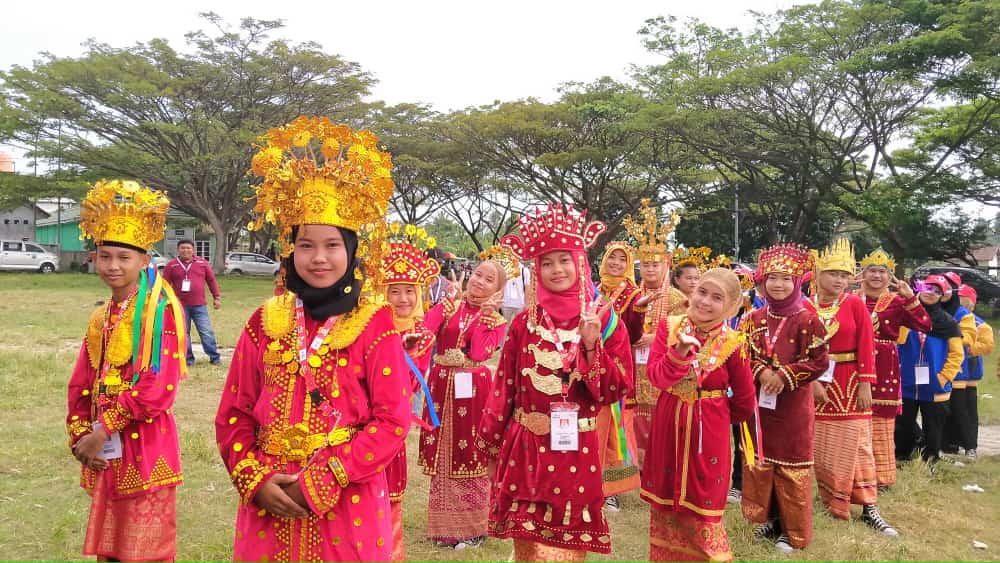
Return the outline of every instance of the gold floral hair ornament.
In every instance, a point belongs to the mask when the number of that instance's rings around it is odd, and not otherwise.
[[[826,248],[819,252],[813,251],[813,255],[815,263],[815,271],[818,272],[834,270],[847,272],[851,274],[856,274],[856,263],[853,246],[848,238],[838,238]]]
[[[668,238],[680,221],[680,216],[675,210],[664,223],[660,224],[657,209],[650,207],[650,199],[643,198],[638,214],[641,221],[636,221],[630,216],[626,216],[623,221],[623,226],[631,237],[635,240],[638,247],[638,260],[645,262],[664,262],[670,258],[667,245]]]
[[[80,220],[81,240],[91,239],[98,245],[110,242],[119,243],[142,249],[148,250],[157,242],[163,239],[166,226],[166,216],[170,206],[168,198],[161,192],[145,187],[134,181],[112,180],[101,180],[94,184],[81,204]]]
[[[479,254],[479,259],[483,261],[491,260],[497,263],[504,269],[508,281],[518,278],[521,274],[521,264],[518,258],[511,249],[498,245],[494,245]]]
[[[700,272],[704,273],[708,269],[706,264],[709,264],[711,256],[711,249],[707,247],[703,247],[685,248],[679,247],[674,250],[672,258],[674,270],[684,267],[693,266],[698,268]]]
[[[255,220],[248,226],[250,230],[261,229],[265,222],[277,226],[279,238],[285,242],[282,252],[286,257],[291,251],[291,232],[293,227],[308,224],[330,225],[348,229],[360,235],[375,230],[375,223],[383,222],[394,187],[391,175],[392,165],[391,155],[378,147],[378,138],[370,131],[356,131],[346,125],[334,124],[329,118],[301,116],[285,126],[271,129],[259,139],[262,145],[252,159],[250,172],[264,180],[256,189]]]
[[[884,267],[891,272],[895,271],[896,267],[896,263],[893,257],[887,253],[884,249],[879,248],[874,250],[863,258],[861,259],[860,266],[862,271],[871,266],[880,266]]]
[[[719,254],[713,258],[708,262],[706,266],[706,270],[714,268],[732,268],[732,260],[724,254]]]

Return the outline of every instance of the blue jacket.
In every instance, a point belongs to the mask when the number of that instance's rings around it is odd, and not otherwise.
[[[964,357],[961,337],[955,337],[945,340],[927,334],[921,347],[921,333],[909,330],[905,343],[898,346],[900,357],[901,369],[900,373],[903,398],[925,402],[941,402],[949,400],[952,387],[952,382],[961,370],[961,363]],[[916,385],[915,367],[919,363],[929,366],[929,382],[925,385]]]

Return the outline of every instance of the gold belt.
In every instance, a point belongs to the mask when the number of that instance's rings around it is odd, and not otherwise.
[[[840,363],[855,362],[857,358],[856,352],[846,352],[842,353],[829,353],[828,358],[832,361]]]
[[[541,436],[550,434],[551,425],[549,415],[538,412],[525,412],[520,406],[515,410],[514,417],[515,421],[532,433]],[[580,432],[587,432],[596,430],[597,426],[597,417],[591,417],[587,418],[578,418],[578,428]]]
[[[681,380],[666,391],[687,403],[692,403],[698,400],[705,399],[718,398],[726,396],[725,390],[717,389],[710,389],[712,390],[698,388],[694,378],[689,377]]]
[[[321,433],[309,434],[308,427],[305,423],[298,423],[280,431],[263,433],[258,440],[258,444],[265,453],[279,457],[282,462],[295,461],[304,461],[317,450],[323,447],[340,445],[350,441],[359,430],[359,426],[338,427],[327,433]]]
[[[435,354],[433,360],[436,365],[440,365],[446,367],[473,368],[481,367],[484,362],[474,362],[469,359],[462,350],[455,348],[446,350],[443,354]]]

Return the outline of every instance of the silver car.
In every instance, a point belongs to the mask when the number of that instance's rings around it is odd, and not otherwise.
[[[0,270],[13,270],[36,271],[43,273],[50,273],[59,269],[59,256],[45,249],[37,243],[28,241],[2,240],[0,244]]]
[[[231,252],[226,255],[225,262],[225,273],[239,275],[243,274],[273,276],[278,273],[280,265],[277,261],[260,254],[245,252]]]

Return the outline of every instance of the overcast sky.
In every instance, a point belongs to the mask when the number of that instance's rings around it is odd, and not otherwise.
[[[790,0],[610,1],[603,2],[551,0],[464,1],[282,2],[269,1],[211,2],[183,0],[155,3],[116,0],[105,2],[5,2],[0,9],[0,68],[30,64],[44,51],[60,56],[78,56],[89,37],[119,47],[156,37],[165,38],[178,49],[184,46],[184,32],[207,27],[197,14],[210,8],[234,24],[241,18],[282,19],[287,26],[272,36],[316,41],[326,50],[358,63],[378,80],[371,97],[389,102],[423,102],[443,111],[533,96],[547,101],[556,98],[555,88],[567,81],[589,81],[605,75],[625,79],[632,64],[650,64],[657,59],[642,48],[637,32],[647,18],[671,14],[681,19],[694,17],[720,27],[750,27],[753,21],[750,10],[769,12],[803,2]]]

